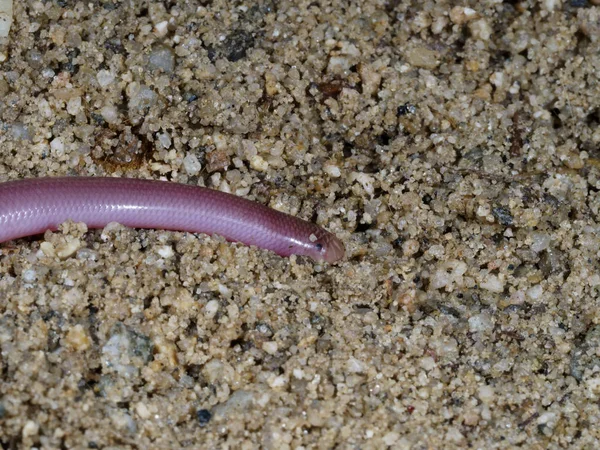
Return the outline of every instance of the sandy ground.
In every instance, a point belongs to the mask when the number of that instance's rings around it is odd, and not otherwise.
[[[0,247],[0,446],[4,448],[353,448],[598,448],[600,412],[600,222],[600,6],[588,0],[464,1],[265,1],[254,3],[216,1],[15,1],[15,18],[9,38],[0,41],[0,179],[64,175],[144,177],[212,187],[240,195],[321,224],[345,241],[347,258],[333,266],[228,243],[217,237],[115,226],[89,231],[81,224],[66,224],[57,232],[6,243]]]

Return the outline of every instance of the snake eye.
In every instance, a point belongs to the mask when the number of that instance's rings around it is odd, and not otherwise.
[[[323,245],[321,243],[317,243],[315,246],[315,248],[316,248],[318,252],[322,252],[323,250]]]

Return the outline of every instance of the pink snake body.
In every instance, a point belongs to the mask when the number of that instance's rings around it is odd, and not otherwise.
[[[263,205],[229,194],[205,188],[168,182],[123,178],[66,177],[29,179],[0,183],[0,242],[7,241],[56,229],[62,223],[68,220],[86,223],[89,228],[102,228],[111,222],[117,222],[129,227],[140,228],[152,228],[221,235],[230,241],[236,241],[270,250],[282,256],[295,254],[308,256],[316,260],[334,262],[344,257],[344,246],[334,235],[314,224],[275,210]]]

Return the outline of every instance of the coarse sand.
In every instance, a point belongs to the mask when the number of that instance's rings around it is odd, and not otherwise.
[[[348,256],[334,266],[299,257],[282,258],[264,250],[228,243],[219,237],[158,230],[135,230],[114,223],[98,231],[70,221],[54,232],[0,245],[0,448],[227,449],[510,449],[600,449],[600,0],[473,1],[339,0],[256,1],[16,0],[10,36],[0,39],[0,181],[39,176],[129,176],[208,186],[242,196],[320,224],[344,240]]]

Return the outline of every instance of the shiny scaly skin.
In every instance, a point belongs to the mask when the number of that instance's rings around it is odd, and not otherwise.
[[[305,255],[317,260],[335,262],[344,256],[344,245],[332,234],[314,224],[277,211],[263,205],[223,192],[200,187],[167,182],[125,178],[65,177],[29,179],[0,183],[0,242],[7,241],[56,229],[62,223],[68,220],[86,223],[89,228],[102,228],[111,222],[117,222],[129,227],[140,228],[152,228],[221,235],[230,241],[236,241],[270,250],[282,256]]]

